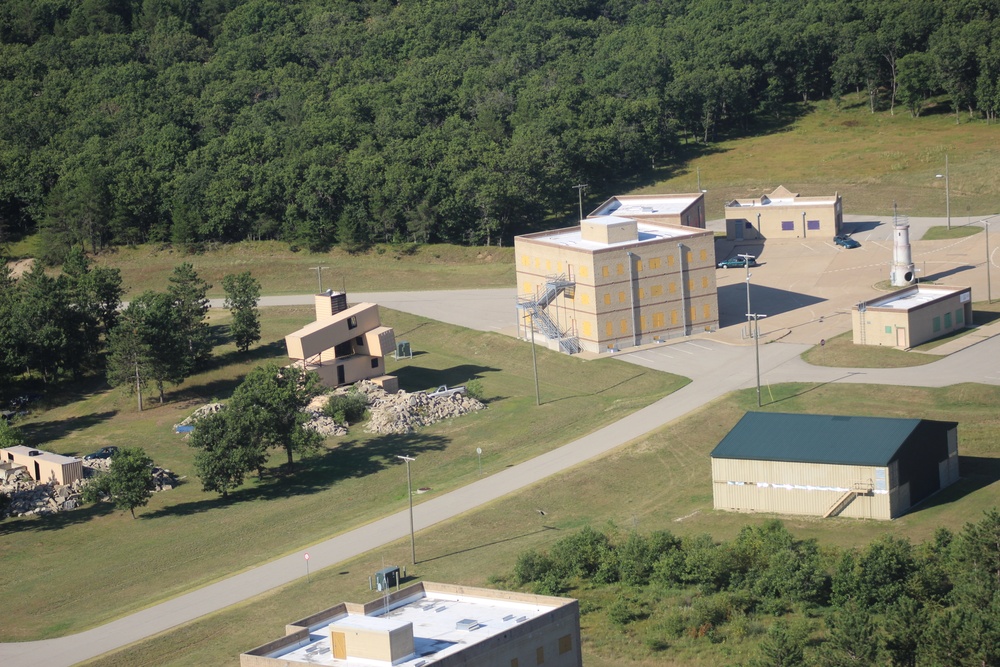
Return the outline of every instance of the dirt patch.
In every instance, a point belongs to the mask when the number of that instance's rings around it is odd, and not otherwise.
[[[11,269],[12,275],[15,279],[19,278],[30,269],[34,259],[23,259],[21,260],[11,261],[6,264]]]

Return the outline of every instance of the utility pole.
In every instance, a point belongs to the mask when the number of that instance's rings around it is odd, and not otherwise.
[[[315,267],[311,267],[311,270],[317,271],[318,289],[317,294],[322,294],[323,291],[322,286],[322,270],[331,268],[330,267],[319,266]]]
[[[757,403],[758,407],[762,407],[761,396],[760,365],[759,350],[759,318],[767,318],[767,315],[755,313],[748,313],[748,318],[751,317],[754,319],[754,329],[756,368],[757,394]]]
[[[582,200],[582,193],[584,189],[585,189],[589,186],[585,184],[579,184],[572,187],[578,190],[579,210],[579,220],[582,221],[584,217],[583,215]]]
[[[533,316],[529,314],[529,326],[531,338],[532,362],[534,375],[534,379],[536,399],[536,406],[540,406],[540,401],[539,386],[537,366],[533,322]]]
[[[397,458],[405,461],[407,474],[407,482],[409,505],[409,515],[411,539],[411,558],[414,565],[416,564],[415,549],[413,512],[412,493],[410,470],[410,462],[415,461],[415,457],[403,455],[397,455]]]
[[[951,227],[950,208],[950,194],[949,171],[949,162],[948,155],[946,152],[945,157],[945,170],[944,174],[936,174],[934,178],[943,178],[945,182],[946,192],[946,205],[947,227],[950,231]]]
[[[755,260],[756,256],[745,254],[738,254],[737,257],[743,258],[745,262],[746,272],[746,284],[747,306],[748,319],[747,320],[748,325],[747,330],[747,335],[752,335],[752,330],[750,324],[750,317],[749,313],[751,312],[750,291],[750,280],[751,276],[750,267],[751,260]]]

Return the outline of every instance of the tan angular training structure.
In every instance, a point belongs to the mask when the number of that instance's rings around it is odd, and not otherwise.
[[[0,449],[0,467],[10,470],[22,466],[37,483],[47,483],[59,485],[68,485],[79,479],[83,479],[83,465],[81,459],[65,456],[44,451],[31,447],[17,445],[7,448]]]
[[[346,294],[330,292],[315,296],[316,321],[285,337],[287,352],[294,365],[317,372],[325,386],[338,386],[371,379],[387,390],[398,387],[394,377],[385,375],[384,355],[395,348],[394,329],[381,325],[377,304],[361,303],[348,308]]]

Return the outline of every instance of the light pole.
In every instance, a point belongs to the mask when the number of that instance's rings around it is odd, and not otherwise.
[[[989,228],[990,224],[989,219],[996,216],[989,216],[989,217],[979,221],[984,225],[986,252],[986,267],[987,283],[988,303],[992,304],[991,287],[991,270],[990,266],[991,262],[991,253],[989,243]]]
[[[631,251],[627,251],[627,255],[629,264],[629,288],[631,315],[633,334],[633,346],[636,347],[639,345],[638,334],[638,327],[636,326],[635,293],[634,262],[634,256]]]
[[[579,210],[579,220],[582,221],[583,219],[582,198],[582,194],[583,190],[589,186],[585,184],[579,184],[572,187],[578,190]]]
[[[415,457],[403,455],[397,455],[397,458],[405,461],[407,473],[407,483],[409,503],[409,515],[411,539],[411,558],[414,565],[416,564],[415,552],[414,529],[413,515],[412,492],[410,469],[410,462],[415,461]]]
[[[322,289],[322,270],[331,268],[330,267],[319,266],[313,267],[310,269],[317,271],[318,289],[317,294],[322,294],[323,290]]]
[[[700,167],[696,167],[697,181],[697,191],[699,192],[703,192],[701,186],[700,171]]]
[[[945,170],[944,174],[936,174],[935,178],[943,178],[945,182],[946,192],[946,206],[947,228],[951,230],[950,207],[950,194],[949,171],[949,166],[948,155],[946,152],[945,157]]]
[[[529,320],[530,338],[532,354],[532,360],[536,399],[536,406],[540,406],[540,398],[537,366],[535,346],[533,322],[533,316],[529,314]]]
[[[767,318],[767,315],[755,313],[748,313],[748,318],[752,317],[754,320],[754,330],[756,367],[757,389],[757,403],[758,407],[761,407],[761,393],[760,370],[759,347],[759,318]]]
[[[749,313],[751,312],[750,291],[750,278],[752,274],[750,272],[750,264],[751,260],[755,260],[755,256],[747,254],[738,254],[737,257],[743,258],[745,262],[746,272],[746,284],[747,302],[748,324],[748,335],[752,335],[752,331],[750,327],[750,317]]]

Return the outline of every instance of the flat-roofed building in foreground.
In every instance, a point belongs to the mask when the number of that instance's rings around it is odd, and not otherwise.
[[[548,667],[582,667],[579,608],[576,600],[421,581],[367,604],[342,603],[286,626],[286,635],[240,655],[241,667],[293,667],[298,664],[323,665],[334,667],[423,667],[526,667],[544,664]]]
[[[804,197],[780,186],[771,193],[754,198],[733,200],[725,206],[727,240],[745,240],[791,238],[811,238],[829,240],[840,233],[843,222],[842,201],[838,193],[831,196]]]
[[[646,222],[631,217],[607,216],[583,219],[581,225],[515,237],[515,258],[518,287],[519,335],[529,337],[531,322],[536,332],[549,340],[552,347],[570,353],[579,351],[604,352],[717,329],[719,321],[713,232],[695,228]]]
[[[959,479],[957,423],[930,420],[749,412],[736,425],[711,453],[714,508],[720,510],[808,515],[825,517],[838,516],[887,520],[903,515],[914,505]]]
[[[659,194],[637,195],[617,195],[604,202],[587,217],[613,216],[634,218],[639,221],[683,226],[704,229],[706,225],[704,194]]]
[[[918,284],[870,301],[857,304],[852,310],[853,344],[885,346],[908,349],[938,337],[953,333],[972,324],[972,309],[971,288]]]

